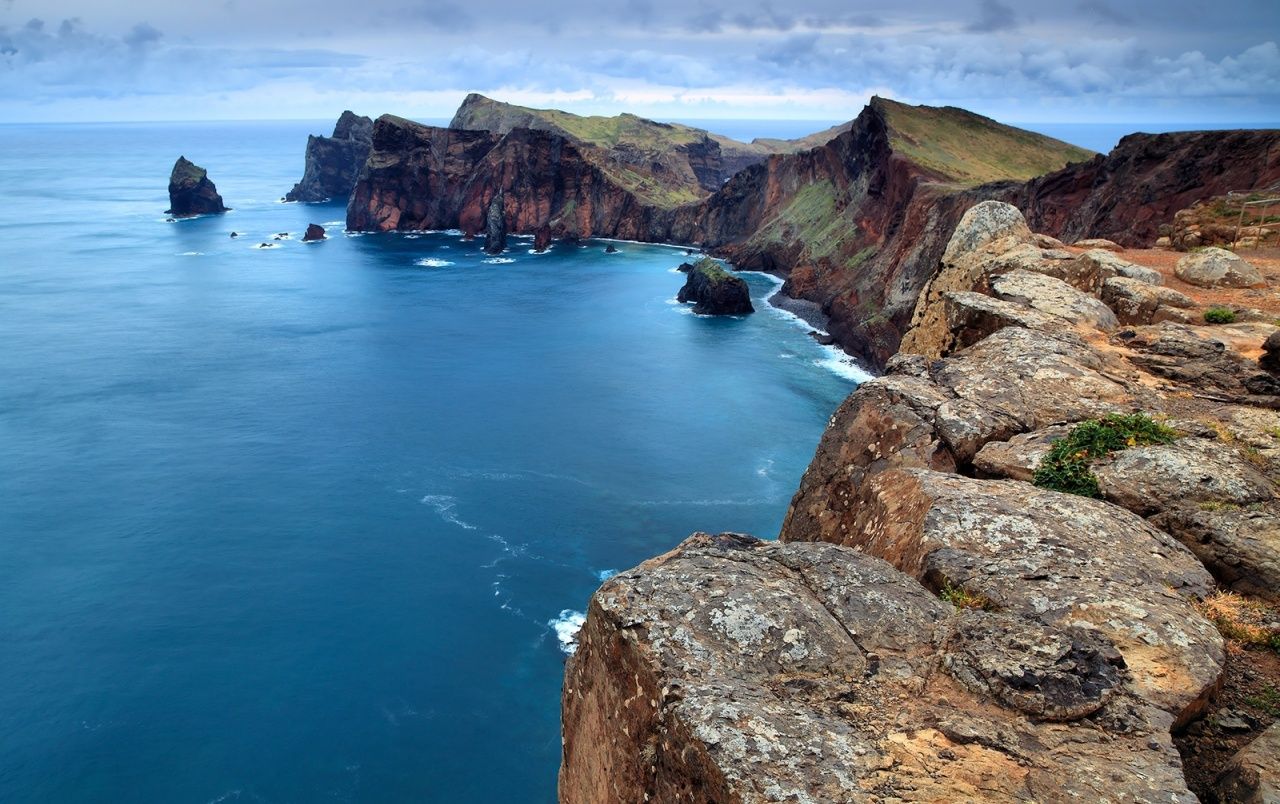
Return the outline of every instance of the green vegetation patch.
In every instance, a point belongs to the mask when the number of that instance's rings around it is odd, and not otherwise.
[[[1203,317],[1206,323],[1213,324],[1230,324],[1236,322],[1236,315],[1234,311],[1225,307],[1215,306],[1205,310]]]
[[[1113,453],[1130,447],[1172,443],[1177,437],[1177,432],[1143,413],[1130,414],[1109,414],[1102,418],[1083,422],[1074,427],[1067,436],[1054,442],[1036,470],[1033,481],[1038,486],[1066,493],[1095,498],[1100,497],[1099,483],[1089,467],[1092,463]]]
[[[702,257],[699,261],[694,264],[694,270],[702,274],[711,282],[719,282],[731,279],[731,276],[719,262],[709,257]]]
[[[971,592],[947,582],[937,594],[941,599],[960,609],[979,609],[985,611],[993,611],[997,609],[995,603],[984,595]]]
[[[969,186],[1005,179],[1026,180],[1061,168],[1070,163],[1086,161],[1094,156],[1093,152],[1043,135],[1001,124],[988,118],[954,107],[913,106],[877,98],[872,102],[885,116],[890,129],[890,140],[895,151],[961,185]]]
[[[1258,693],[1245,697],[1244,701],[1248,706],[1261,711],[1272,717],[1280,717],[1280,690],[1273,686],[1267,684]]]

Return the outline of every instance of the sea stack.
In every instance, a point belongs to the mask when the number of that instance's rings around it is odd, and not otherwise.
[[[309,135],[306,150],[304,177],[283,197],[286,202],[321,202],[329,200],[347,200],[372,147],[373,122],[370,118],[357,115],[350,111],[344,111],[337,122],[331,137]]]
[[[535,253],[542,253],[548,250],[551,244],[552,237],[551,230],[549,225],[544,224],[535,231],[534,248]]]
[[[207,214],[218,214],[228,211],[214,184],[209,180],[205,169],[180,156],[172,170],[168,188],[170,200],[170,208],[165,212],[174,216],[185,217]]]
[[[310,223],[307,228],[303,237],[303,242],[311,242],[320,241],[326,239],[326,230],[321,226],[314,223]]]
[[[506,225],[503,193],[499,191],[492,199],[487,209],[484,251],[494,255],[502,253],[506,247]]]
[[[688,268],[688,278],[676,297],[680,303],[695,302],[694,312],[703,315],[736,315],[754,312],[746,282],[739,277],[732,275],[717,262],[709,258],[704,258]]]

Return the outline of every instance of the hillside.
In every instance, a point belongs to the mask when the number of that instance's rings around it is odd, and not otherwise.
[[[759,139],[746,143],[699,128],[676,123],[658,122],[627,113],[611,116],[582,116],[554,109],[537,109],[505,103],[474,93],[467,96],[449,125],[451,129],[491,131],[502,135],[520,127],[562,135],[580,145],[601,150],[594,154],[603,168],[616,176],[620,182],[660,206],[668,207],[695,200],[718,190],[728,178],[750,165],[760,163],[775,153],[795,153],[820,145],[836,136],[847,124],[795,140]]]

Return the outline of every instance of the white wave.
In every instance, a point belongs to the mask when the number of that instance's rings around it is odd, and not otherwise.
[[[321,225],[327,228],[330,227],[345,226],[345,221],[341,220],[336,221],[330,221],[322,223]]]
[[[764,459],[756,470],[756,474],[761,477],[769,477],[774,466],[774,459]]]
[[[439,268],[453,265],[454,263],[450,261],[436,258],[423,258],[415,261],[415,265],[422,267]]]
[[[604,569],[596,572],[596,577],[602,582],[606,581],[618,574],[619,570],[613,569]]]
[[[176,256],[203,256],[204,254],[203,252],[193,251],[186,252],[182,252]]]
[[[561,649],[566,655],[573,655],[576,651],[578,646],[577,635],[585,623],[585,614],[574,610],[566,609],[560,612],[559,616],[546,623],[555,633]]]
[[[842,377],[860,384],[873,378],[873,376],[863,368],[851,357],[835,346],[821,346],[830,355],[822,359],[813,361],[814,365],[825,368]]]
[[[418,234],[405,234],[404,239],[410,240],[414,240],[418,239],[422,236]]]
[[[482,262],[486,264],[491,264],[495,265],[504,264],[511,264],[516,262],[515,258],[499,257],[494,257],[492,258],[484,259]]]
[[[447,495],[426,495],[421,499],[421,503],[433,507],[438,515],[445,521],[467,530],[477,530],[476,526],[465,521],[458,517],[454,512],[457,505],[457,498]]]

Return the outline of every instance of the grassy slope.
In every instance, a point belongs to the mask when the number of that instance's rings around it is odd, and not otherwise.
[[[680,123],[661,123],[626,113],[614,116],[582,116],[554,109],[537,109],[508,104],[478,95],[468,96],[451,126],[506,131],[513,127],[531,127],[555,132],[580,142],[608,150],[621,147],[658,154],[679,146],[697,142],[707,135],[716,141],[725,156],[753,156],[763,158],[773,153],[792,153],[806,150],[826,142],[845,128],[847,124],[797,140],[758,139],[749,144]],[[705,198],[705,192],[696,187],[666,185],[643,172],[615,162],[600,165],[622,186],[652,203],[668,208]]]
[[[1094,156],[1092,152],[1046,136],[1004,125],[985,117],[954,107],[912,106],[877,98],[871,103],[884,114],[889,126],[891,145],[896,152],[960,185],[971,186],[1004,179],[1026,180],[1062,168],[1068,163],[1084,161]]]

